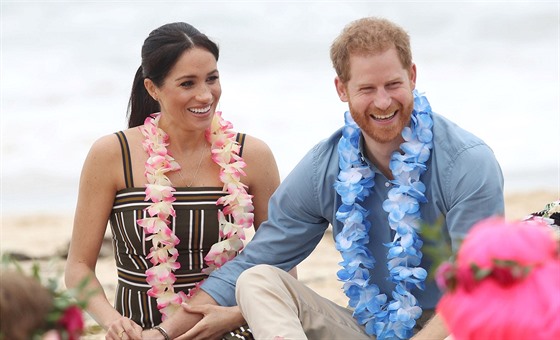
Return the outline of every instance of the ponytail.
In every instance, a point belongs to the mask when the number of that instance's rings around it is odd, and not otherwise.
[[[143,69],[141,65],[137,71],[134,78],[132,89],[129,101],[127,113],[128,121],[128,127],[130,128],[142,125],[147,117],[151,114],[160,111],[159,103],[150,96],[144,85],[144,80]]]

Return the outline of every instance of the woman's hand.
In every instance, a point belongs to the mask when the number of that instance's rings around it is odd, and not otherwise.
[[[137,324],[128,318],[121,316],[109,325],[105,340],[115,340],[138,339],[142,339],[142,327]]]
[[[226,333],[244,324],[244,320],[238,307],[224,307],[210,304],[196,305],[189,305],[183,302],[182,306],[185,311],[189,313],[202,314],[203,318],[192,328],[187,332],[178,338],[178,340],[203,339],[213,339],[220,338]]]

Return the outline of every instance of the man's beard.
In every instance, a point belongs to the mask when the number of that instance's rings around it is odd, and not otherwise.
[[[391,107],[383,112],[376,110],[370,110],[366,113],[359,113],[354,107],[349,99],[349,109],[354,120],[360,128],[362,132],[378,143],[389,143],[400,137],[403,128],[410,124],[410,119],[413,107],[413,100],[407,107],[400,107],[397,105],[391,105]],[[374,113],[378,116],[382,116],[396,111],[394,110],[398,110],[397,115],[397,121],[390,124],[391,125],[383,126],[375,125],[372,117]]]

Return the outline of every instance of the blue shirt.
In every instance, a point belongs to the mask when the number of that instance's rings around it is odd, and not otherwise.
[[[330,223],[333,228],[333,236],[337,235],[343,227],[342,223],[336,220],[335,214],[341,202],[333,186],[339,173],[337,145],[342,133],[340,129],[327,139],[314,146],[284,180],[270,199],[267,221],[263,222],[254,237],[241,254],[218,270],[214,271],[201,287],[221,305],[226,306],[236,305],[235,296],[235,284],[240,272],[257,264],[270,264],[288,271],[306,258],[318,244]],[[474,223],[486,217],[504,214],[503,179],[500,167],[491,149],[480,139],[439,115],[433,113],[433,148],[427,164],[428,169],[420,178],[427,188],[425,194],[428,202],[421,205],[421,219],[427,223],[435,223],[438,217],[445,217],[441,235],[456,251],[459,240],[463,238]],[[382,209],[382,205],[392,184],[373,164],[365,159],[375,172],[375,184],[370,195],[362,205],[371,211],[368,217],[371,223],[369,247],[376,261],[375,268],[370,271],[374,282],[390,300],[394,284],[387,280],[389,275],[386,263],[387,248],[382,244],[393,241],[394,233],[388,225],[387,213]],[[422,308],[433,309],[442,295],[433,281],[426,281],[426,289],[422,291],[416,289],[412,291]],[[431,261],[424,255],[421,266],[428,270]]]

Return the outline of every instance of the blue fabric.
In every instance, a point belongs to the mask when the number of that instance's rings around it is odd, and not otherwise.
[[[339,171],[337,147],[342,131],[338,130],[332,136],[313,147],[281,184],[270,200],[268,215],[269,219],[262,224],[252,240],[239,256],[211,274],[201,288],[215,299],[222,306],[235,306],[235,282],[242,271],[257,264],[270,264],[285,270],[289,270],[305,259],[317,246],[329,224],[333,225],[333,237],[342,230],[342,224],[334,217],[341,200],[333,187]],[[427,163],[428,169],[420,178],[427,187],[425,195],[429,203],[421,204],[421,214],[423,222],[434,223],[441,216],[445,217],[442,235],[457,251],[458,243],[467,233],[474,223],[486,217],[504,214],[503,177],[500,167],[491,149],[480,139],[438,114],[433,114],[434,147]],[[393,241],[394,232],[389,228],[387,214],[381,206],[392,186],[386,177],[382,174],[366,159],[376,173],[373,191],[362,205],[371,211],[368,217],[371,224],[369,248],[376,260],[376,266],[370,273],[382,292],[390,296],[395,285],[386,279],[389,275],[386,263],[387,248],[382,244]],[[434,309],[441,295],[434,281],[426,281],[426,290],[414,292],[423,309]],[[429,271],[430,261],[424,256],[421,266]],[[359,145],[363,149],[363,140]]]

